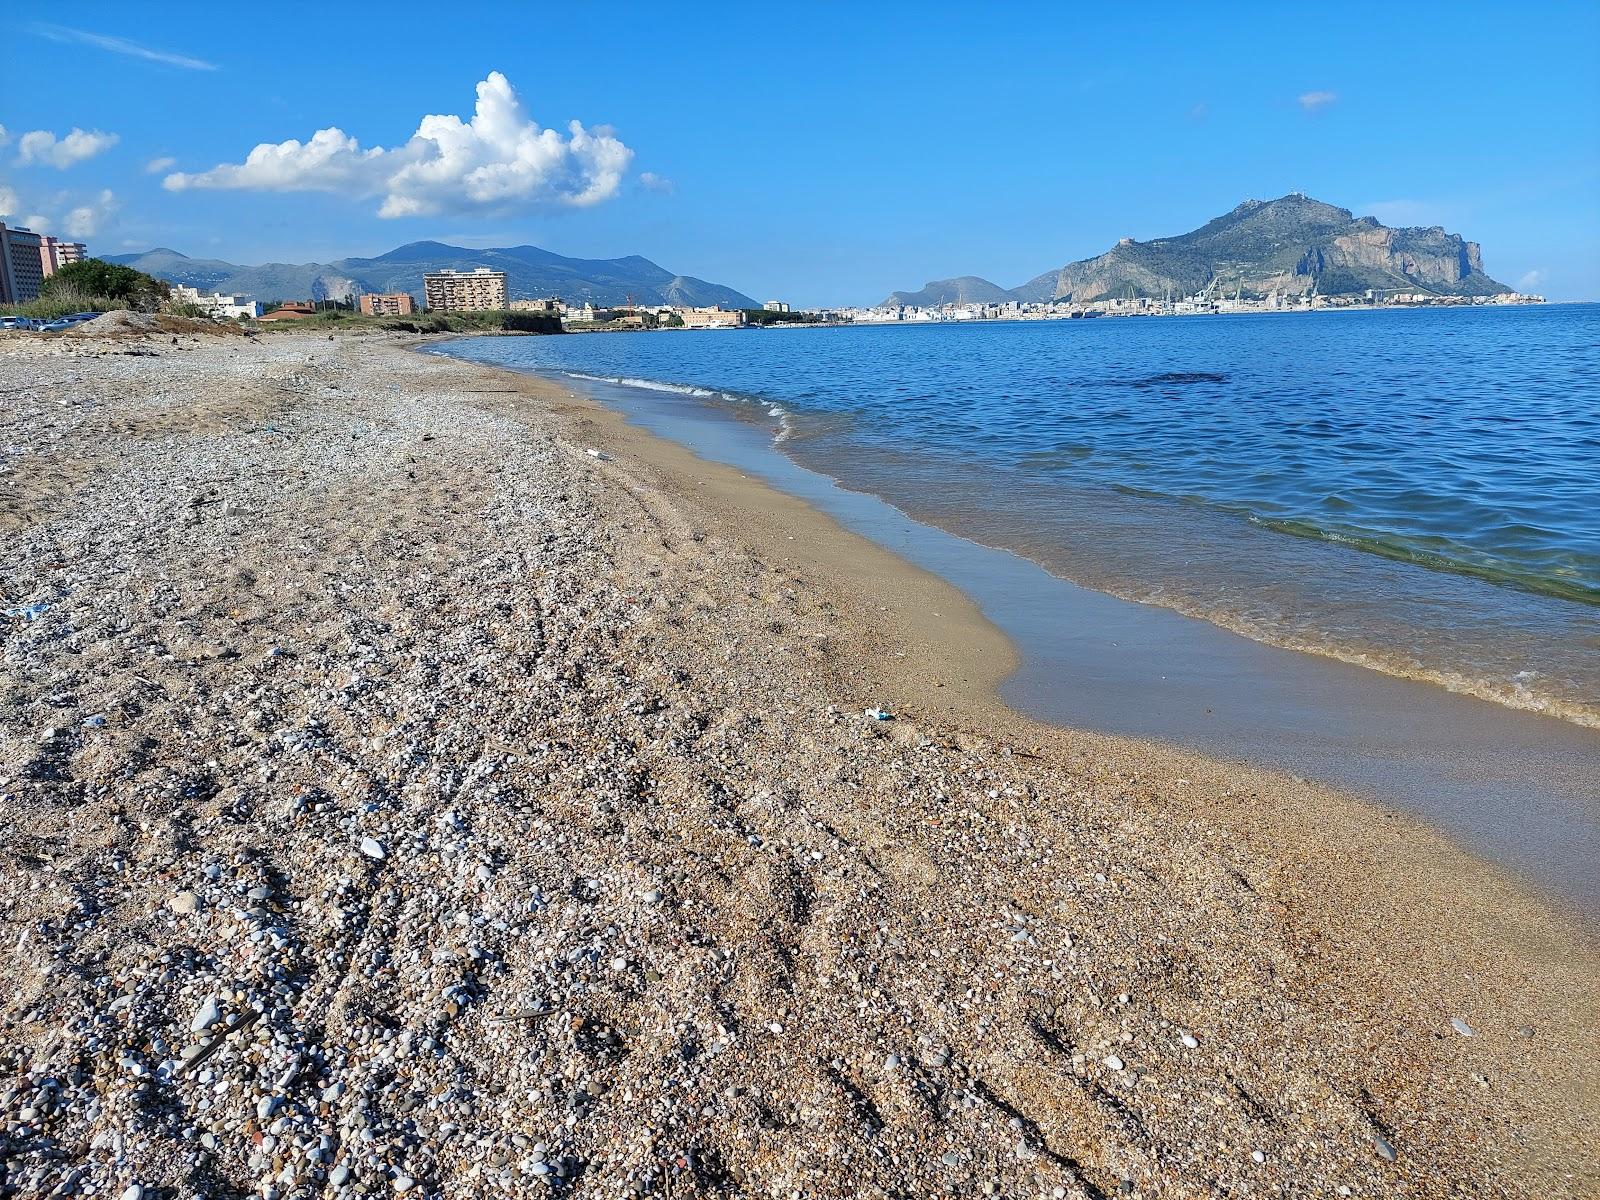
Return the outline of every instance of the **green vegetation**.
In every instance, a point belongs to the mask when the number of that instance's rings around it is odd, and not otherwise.
[[[51,320],[74,313],[91,311],[102,312],[121,308],[154,313],[171,293],[167,284],[133,268],[90,258],[63,267],[44,280],[38,300],[22,304],[5,306],[0,312],[43,320]]]
[[[155,312],[170,294],[170,287],[164,282],[128,266],[106,262],[95,257],[68,264],[43,281],[40,300],[51,300],[78,297],[104,298],[113,302],[112,306],[147,312]]]
[[[562,332],[560,319],[554,315],[504,310],[441,313],[428,312],[402,316],[370,317],[335,307],[302,318],[261,323],[262,330],[302,330],[395,331],[425,334],[440,333],[513,332],[549,334]]]
[[[103,312],[126,306],[107,297],[71,294],[64,296],[37,300],[21,304],[0,305],[0,315],[19,315],[42,321],[49,321],[71,314],[90,311]]]
[[[784,323],[812,323],[820,319],[814,314],[793,311],[779,312],[756,308],[747,308],[743,310],[747,324],[760,325],[768,325]]]

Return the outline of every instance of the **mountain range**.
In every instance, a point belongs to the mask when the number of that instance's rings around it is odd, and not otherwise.
[[[1125,238],[1104,254],[1052,269],[1011,290],[974,276],[932,281],[916,292],[895,291],[884,304],[934,306],[945,303],[1065,302],[1090,303],[1120,297],[1181,298],[1203,292],[1258,298],[1274,291],[1286,294],[1358,295],[1368,291],[1413,291],[1444,295],[1492,295],[1512,290],[1483,273],[1480,247],[1440,228],[1388,228],[1371,216],[1356,218],[1351,212],[1296,193],[1271,201],[1250,200],[1190,233],[1143,242]]]
[[[756,301],[734,289],[693,277],[677,275],[640,256],[598,260],[569,258],[532,246],[473,249],[422,240],[372,258],[347,258],[327,263],[240,265],[218,260],[192,258],[167,248],[107,257],[164,280],[208,291],[245,294],[261,299],[327,299],[365,292],[407,292],[421,299],[424,272],[448,269],[467,271],[480,266],[506,271],[509,299],[559,297],[570,302],[591,302],[599,306],[631,302],[648,305],[759,307]]]

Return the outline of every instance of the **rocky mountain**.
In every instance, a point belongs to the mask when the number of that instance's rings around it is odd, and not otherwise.
[[[1006,298],[1027,301],[1069,300],[1084,303],[1119,297],[1181,297],[1207,291],[1257,298],[1269,293],[1343,295],[1399,290],[1449,295],[1491,295],[1511,290],[1483,273],[1480,246],[1438,227],[1389,229],[1377,221],[1296,193],[1272,201],[1248,201],[1190,233],[1143,242],[1125,239],[1101,255],[1046,272],[1006,293]],[[921,303],[899,298],[923,293],[896,293],[887,303]]]
[[[165,280],[210,291],[248,294],[260,299],[321,299],[362,292],[408,292],[421,299],[423,272],[444,269],[470,270],[481,265],[506,272],[510,299],[558,296],[570,302],[590,301],[598,305],[623,303],[631,296],[634,303],[698,306],[759,307],[756,301],[734,289],[689,276],[679,276],[640,256],[603,260],[567,258],[534,246],[473,249],[426,241],[411,243],[374,258],[348,258],[329,263],[239,265],[218,260],[196,259],[166,248],[109,258]]]
[[[899,306],[932,307],[944,304],[1003,303],[1015,299],[1011,292],[987,280],[972,275],[948,279],[931,281],[915,292],[897,291],[884,302],[888,305]]]

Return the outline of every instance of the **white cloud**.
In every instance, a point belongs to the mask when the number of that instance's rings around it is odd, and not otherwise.
[[[676,185],[671,179],[652,172],[647,171],[641,173],[638,177],[640,183],[647,189],[665,194],[673,194],[676,190]]]
[[[1547,271],[1541,268],[1536,268],[1528,271],[1517,279],[1517,291],[1530,292],[1544,282],[1547,276]]]
[[[91,199],[84,200],[80,197],[69,198],[68,193],[57,193],[44,197],[33,197],[34,202],[41,202],[57,213],[60,205],[72,205],[59,221],[44,212],[32,211],[18,223],[38,233],[84,239],[101,231],[105,223],[120,207],[120,203],[112,190],[104,189]],[[14,190],[0,184],[0,218],[14,218],[24,202]]]
[[[1300,106],[1308,112],[1317,112],[1335,103],[1339,98],[1337,93],[1327,90],[1314,90],[1300,94],[1297,99]]]
[[[69,211],[63,221],[63,227],[67,235],[76,238],[87,238],[93,236],[98,230],[102,221],[117,209],[118,203],[114,193],[108,189],[102,191],[94,202],[76,207]]]
[[[382,196],[381,217],[427,216],[443,213],[494,214],[545,204],[584,207],[614,197],[634,154],[605,125],[587,129],[578,121],[569,122],[567,134],[541,127],[528,116],[511,84],[500,72],[491,72],[477,87],[477,103],[470,123],[452,115],[425,115],[410,140],[401,147],[362,149],[358,140],[335,126],[319,130],[305,143],[295,140],[257,145],[240,164],[222,164],[206,172],[169,174],[162,183],[171,191],[198,188],[341,192],[363,197]]]
[[[101,153],[115,145],[119,140],[118,135],[97,131],[88,131],[75,127],[64,137],[59,139],[49,130],[36,130],[22,134],[18,141],[18,161],[20,165],[39,164],[64,169]]]
[[[213,71],[219,69],[215,64],[186,55],[148,47],[130,40],[36,21],[28,27],[34,34],[59,42],[73,42],[90,45],[110,52],[192,70]]]
[[[10,139],[9,133],[4,125],[0,123],[0,147],[3,147],[9,143]]]
[[[167,171],[176,164],[176,158],[168,156],[152,158],[146,164],[144,169],[147,174],[159,174]]]

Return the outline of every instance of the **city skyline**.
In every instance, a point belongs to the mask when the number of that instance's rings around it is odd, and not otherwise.
[[[1245,200],[1300,190],[1392,225],[1439,225],[1483,245],[1486,270],[1513,287],[1559,300],[1600,298],[1600,87],[1584,56],[1600,26],[1591,6],[1553,6],[1528,14],[1470,5],[1383,12],[1385,38],[1483,68],[1418,73],[1373,60],[1359,11],[1337,28],[1320,28],[1313,13],[1247,6],[1226,25],[1185,9],[1157,10],[1140,29],[1107,15],[1012,7],[990,21],[964,7],[853,11],[848,26],[713,6],[684,14],[641,8],[604,33],[581,10],[541,13],[537,27],[508,7],[495,45],[446,26],[417,46],[398,20],[373,29],[355,13],[319,14],[313,40],[221,10],[175,7],[135,19],[109,5],[75,7],[71,25],[20,22],[10,35],[20,54],[0,107],[0,219],[116,254],[161,246],[233,262],[324,261],[431,239],[471,246],[533,244],[570,256],[643,255],[679,271],[804,305],[867,303],[924,280],[973,273],[1007,286],[1130,237],[1146,240],[1189,229]],[[94,78],[94,89],[51,86],[61,77]],[[359,60],[329,47],[361,44]]]

